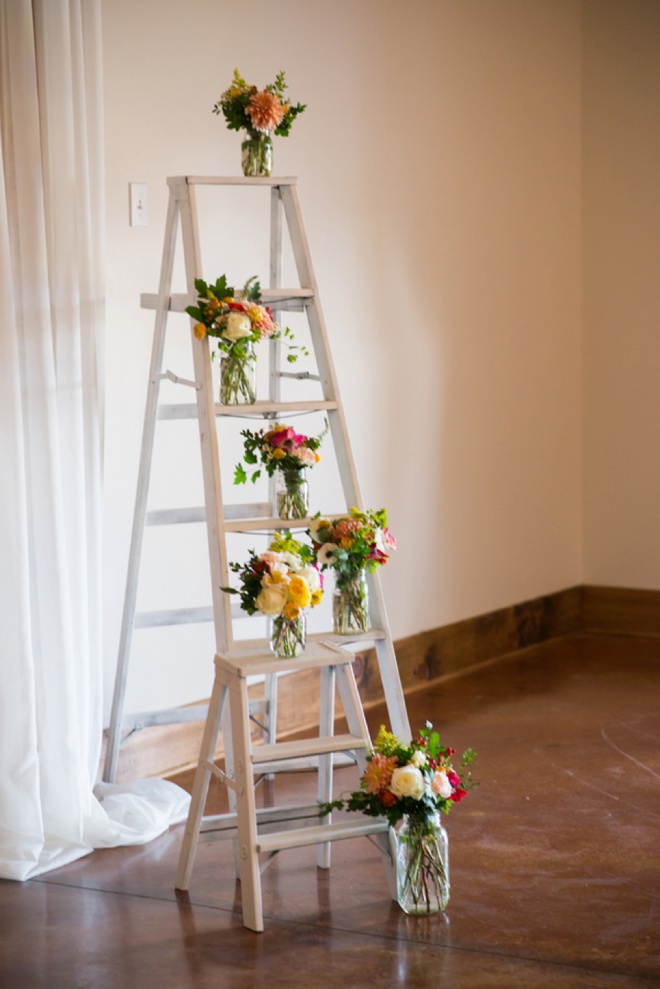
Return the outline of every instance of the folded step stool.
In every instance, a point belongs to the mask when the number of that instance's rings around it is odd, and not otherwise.
[[[198,843],[236,837],[235,855],[240,882],[244,925],[255,932],[264,931],[260,871],[278,851],[308,845],[318,845],[317,863],[320,868],[330,868],[330,842],[362,836],[373,836],[382,856],[392,898],[397,899],[395,834],[385,819],[356,815],[356,819],[332,823],[332,814],[320,818],[318,803],[257,809],[255,799],[255,777],[287,771],[311,757],[318,759],[318,801],[332,801],[333,753],[351,753],[362,773],[366,765],[366,756],[372,746],[352,668],[353,654],[329,642],[312,642],[301,656],[294,659],[279,659],[264,650],[254,652],[255,642],[235,643],[231,655],[215,657],[215,677],[175,883],[177,889],[188,890]],[[319,737],[272,744],[253,745],[250,730],[250,707],[248,701],[248,676],[313,669],[321,670]],[[229,789],[230,813],[211,817],[203,816],[211,775],[218,777]],[[348,725],[348,734],[334,735],[334,705],[336,684]],[[213,762],[221,728],[224,736],[225,772]],[[259,856],[269,856],[262,867]]]

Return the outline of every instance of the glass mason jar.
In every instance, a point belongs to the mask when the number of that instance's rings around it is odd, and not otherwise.
[[[307,517],[309,510],[309,492],[308,483],[304,476],[303,470],[290,469],[288,470],[277,470],[276,475],[276,494],[277,514],[280,519],[301,519]]]
[[[445,909],[449,900],[450,890],[447,834],[437,814],[429,818],[405,815],[397,836],[397,875],[398,903],[405,913],[415,915],[436,913]]]
[[[304,651],[306,639],[306,615],[304,611],[300,611],[298,617],[291,619],[286,618],[283,614],[270,619],[270,649],[277,658],[293,658],[299,655]]]
[[[253,136],[249,135],[242,141],[241,150],[242,155],[241,160],[243,174],[249,177],[270,176],[273,163],[273,144],[271,132],[263,132]]]
[[[253,404],[256,400],[256,358],[253,342],[243,340],[231,347],[229,352],[220,351],[220,380],[219,399],[221,405]]]
[[[368,628],[368,589],[365,571],[361,570],[347,578],[337,575],[337,580],[333,594],[333,630],[335,634],[344,635],[366,632]]]

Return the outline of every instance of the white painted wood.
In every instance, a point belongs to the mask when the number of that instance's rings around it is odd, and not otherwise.
[[[264,303],[274,309],[286,311],[303,311],[313,298],[313,294],[310,289],[300,288],[271,288],[261,288],[261,297]],[[173,312],[184,313],[188,307],[196,305],[197,299],[197,291],[192,294],[185,293],[175,293],[168,295],[165,304],[167,310]],[[140,307],[149,310],[156,309],[158,304],[158,295],[153,293],[141,293],[140,298]],[[242,291],[235,291],[235,298],[240,299],[243,295]]]
[[[334,731],[336,666],[329,666],[321,669],[321,690],[319,724],[319,735],[331,736]],[[318,788],[318,802],[329,803],[332,799],[333,772],[333,751],[319,755]],[[319,868],[329,869],[330,865],[331,850],[329,842],[325,842],[317,847],[317,864]],[[322,817],[319,823],[327,825],[331,824],[331,814]],[[364,745],[364,739],[360,739],[360,744],[356,747],[361,749]]]
[[[361,818],[355,820],[281,832],[260,836],[257,845],[257,851],[261,853],[269,853],[273,851],[288,849],[330,841],[350,839],[358,837],[366,837],[374,834],[387,832],[389,828],[387,821],[376,818],[369,819]]]
[[[278,761],[309,755],[318,755],[343,751],[354,751],[365,747],[364,738],[348,734],[319,737],[301,739],[269,745],[256,746],[252,748],[252,761],[255,766],[265,762]]]

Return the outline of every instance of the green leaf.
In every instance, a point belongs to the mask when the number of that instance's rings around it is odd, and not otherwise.
[[[234,476],[234,484],[236,485],[246,483],[247,479],[247,475],[244,469],[241,464],[238,464],[235,469]]]

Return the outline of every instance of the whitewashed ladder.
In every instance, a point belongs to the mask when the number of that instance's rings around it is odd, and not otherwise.
[[[141,296],[142,307],[155,310],[155,326],[115,684],[103,779],[115,780],[122,738],[141,727],[203,720],[207,706],[192,706],[127,715],[124,709],[133,633],[135,629],[210,621],[214,623],[217,655],[230,658],[235,648],[231,599],[220,588],[229,584],[226,533],[306,528],[310,520],[284,521],[275,517],[273,485],[270,502],[227,506],[223,505],[221,461],[216,428],[216,416],[245,415],[268,418],[292,412],[326,412],[347,507],[363,507],[297,191],[296,178],[263,178],[182,176],[167,178],[170,191],[158,294]],[[270,343],[270,398],[248,407],[220,406],[214,400],[208,339],[197,341],[190,327],[194,364],[194,381],[185,381],[162,369],[168,314],[181,313],[196,301],[195,278],[203,278],[195,191],[198,186],[234,186],[271,187],[270,222],[270,287],[262,291],[263,301],[276,311],[304,310],[307,317],[318,375],[304,375],[320,382],[321,399],[281,402],[280,379],[297,375],[279,371],[279,346]],[[135,612],[145,527],[206,521],[212,584],[212,606],[152,612]],[[198,419],[204,484],[205,506],[148,511],[148,494],[157,421],[192,417]],[[342,646],[360,640],[375,646],[391,727],[399,737],[410,738],[408,719],[389,626],[377,574],[370,576],[369,615],[371,630],[351,638],[320,635],[324,642],[341,640]],[[195,389],[195,403],[166,405],[159,402],[160,384],[164,377]],[[293,288],[281,288],[283,219],[287,225],[300,286]],[[265,697],[260,706],[267,725],[267,743],[275,743],[276,709],[276,676],[266,677]],[[180,224],[188,294],[170,294]],[[255,653],[263,649],[265,642],[254,642]]]

